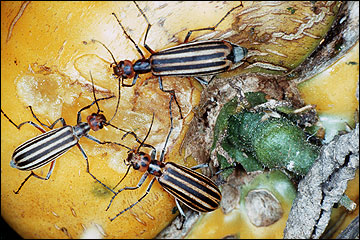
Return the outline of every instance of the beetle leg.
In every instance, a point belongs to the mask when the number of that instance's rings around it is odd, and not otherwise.
[[[170,103],[170,107],[171,109],[171,104],[174,99],[179,109],[180,118],[183,119],[181,108],[178,102],[176,97],[175,92],[174,90],[167,90],[163,89],[163,86],[161,77],[159,75],[159,78],[158,78],[160,90],[164,91],[162,92],[170,93],[173,97],[172,99],[171,97]]]
[[[111,222],[112,221],[115,219],[123,213],[135,206],[138,203],[144,198],[145,198],[150,191],[153,184],[156,179],[157,178],[153,178],[150,183],[147,189],[145,194],[139,199],[134,203],[127,208],[123,210],[114,217],[113,218],[109,218]],[[145,178],[144,177],[145,173],[136,187],[126,187],[118,191],[118,193],[122,191],[123,190],[133,190],[138,188],[142,185],[145,180],[147,176],[147,174]],[[112,201],[114,197],[113,197],[111,201]],[[110,203],[109,206],[111,203],[110,201]]]
[[[27,176],[23,182],[22,182],[20,186],[17,190],[18,191],[14,191],[15,194],[18,194],[20,190],[23,186],[28,180],[31,176],[33,176],[39,179],[44,180],[48,180],[50,177],[53,171],[55,164],[56,160],[52,161],[54,162],[51,162],[50,168],[48,173],[46,177],[43,177],[36,174],[32,171],[31,172],[28,177]]]
[[[186,216],[183,210],[180,205],[179,201],[176,199],[175,198],[176,205],[178,209],[180,214],[180,218],[181,224],[180,228],[177,227],[177,230],[181,230],[182,229],[184,224],[186,220]]]
[[[126,173],[125,174],[121,179],[113,188],[113,190],[120,184],[127,175],[131,167],[133,167],[131,165],[131,163],[127,169]],[[125,159],[124,162],[126,165]]]
[[[61,121],[62,125],[65,126],[66,124],[65,120],[62,117],[56,120],[49,126],[41,122],[37,117],[33,111],[31,106],[28,106],[28,107],[30,110],[33,116],[41,125],[50,129],[54,129],[53,128],[56,124],[57,122]]]
[[[135,46],[135,47],[141,56],[143,60],[144,58],[145,60],[145,57],[141,50],[137,44],[135,42],[126,31],[125,29],[118,18],[117,17],[115,13],[112,13],[118,22],[124,33],[127,37]]]
[[[163,162],[164,160],[164,156],[166,149],[167,144],[170,136],[173,129],[173,122],[172,113],[171,104],[173,97],[176,97],[173,95],[171,95],[171,99],[169,103],[170,122],[170,129],[165,142],[160,156],[160,160],[158,161]]]
[[[1,112],[9,121],[12,124],[18,129],[20,130],[21,127],[26,124],[29,124],[35,127],[43,133],[47,132],[46,131],[46,130],[42,128],[42,127],[35,123],[31,121],[28,121],[21,123],[18,125],[15,123],[1,110]],[[62,123],[64,127],[66,124],[64,119],[62,118],[57,119],[51,126],[48,126],[40,122],[33,112],[31,106],[29,106],[30,109],[35,119],[44,126],[48,128],[52,129],[57,122],[59,121],[63,122]]]
[[[197,81],[204,85],[208,85],[210,83],[204,79],[200,77],[194,77]]]
[[[106,211],[108,210],[112,203],[115,197],[121,192],[125,190],[135,190],[141,187],[142,185],[145,181],[148,176],[148,172],[144,173],[139,182],[137,185],[138,186],[132,187],[125,187],[121,189],[120,189],[115,193],[114,194],[114,195],[110,201],[110,202],[107,208],[106,207]],[[153,181],[155,179],[154,177]]]
[[[84,157],[86,161],[87,167],[86,171],[88,172],[86,173],[89,173],[91,177],[106,188],[110,191],[115,194],[115,192],[110,188],[99,180],[90,172],[90,168],[88,158],[85,152],[82,148],[80,144],[78,143],[77,145]]]
[[[152,25],[151,25],[146,16],[142,10],[135,1],[133,1],[136,6],[144,18],[148,25],[146,31],[144,39],[144,44],[143,44],[146,49],[152,54],[156,53],[146,44],[146,42],[148,34],[149,31]]]
[[[241,6],[243,7],[242,1],[239,6],[234,7],[226,13],[218,23],[212,27],[201,28],[199,29],[195,29],[188,31],[188,32],[184,40],[184,43],[187,43],[192,33],[196,31],[200,31],[209,30],[214,31],[219,24],[234,10]]]
[[[209,167],[207,163],[202,163],[204,164],[199,164],[190,168],[193,170],[200,169],[200,168]]]
[[[33,111],[31,106],[28,106],[33,116],[41,125],[46,127],[50,129],[54,129],[53,128],[56,124],[56,123],[60,121],[64,127],[66,124],[65,120],[61,117],[53,122],[50,126],[47,125],[41,122],[36,116]]]

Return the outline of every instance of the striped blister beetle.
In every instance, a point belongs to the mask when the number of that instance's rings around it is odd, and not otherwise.
[[[112,13],[118,22],[124,33],[127,37],[134,45],[136,49],[141,56],[141,59],[135,61],[125,60],[117,62],[110,50],[101,42],[93,39],[92,42],[97,42],[104,46],[111,55],[114,62],[110,65],[113,67],[114,76],[116,76],[124,87],[130,87],[134,86],[140,74],[151,72],[153,75],[158,77],[159,87],[164,92],[170,93],[173,97],[170,101],[174,100],[179,108],[180,117],[183,118],[180,106],[175,95],[175,90],[166,90],[163,88],[162,77],[167,76],[193,77],[206,86],[209,82],[202,78],[202,76],[212,76],[211,80],[216,74],[231,70],[238,67],[242,64],[242,60],[247,56],[247,49],[225,40],[212,40],[189,42],[188,41],[192,33],[196,31],[213,30],[233,11],[243,5],[242,3],[228,11],[218,23],[212,27],[190,30],[186,36],[183,44],[157,52],[153,51],[146,43],[148,33],[152,25],[150,23],[142,10],[134,0],[136,6],[148,24],[144,39],[144,47],[151,53],[150,57],[146,58],[144,54],[139,47],[126,31],[114,12]],[[131,84],[124,83],[124,79],[132,79],[133,79]]]
[[[13,122],[1,109],[1,113],[8,119],[10,123],[20,130],[23,125],[29,124],[40,130],[43,133],[23,143],[14,150],[10,164],[11,167],[24,171],[31,171],[31,173],[25,179],[14,193],[18,194],[23,185],[33,176],[42,180],[49,180],[55,165],[56,159],[76,145],[80,150],[86,161],[87,167],[87,171],[91,176],[95,180],[107,188],[107,186],[97,179],[90,171],[88,158],[85,152],[79,143],[80,138],[83,136],[99,144],[105,144],[105,143],[88,134],[90,130],[97,131],[108,125],[125,132],[126,131],[111,124],[112,119],[107,122],[105,116],[101,112],[98,102],[115,97],[114,95],[107,97],[96,99],[94,85],[92,77],[90,72],[93,90],[93,94],[95,101],[79,110],[77,114],[77,125],[73,126],[67,125],[64,119],[61,117],[53,122],[50,126],[45,124],[40,121],[33,111],[31,106],[28,106],[33,116],[43,127],[31,121],[26,121],[18,125]],[[81,112],[92,107],[95,103],[98,110],[87,117],[86,122],[81,122]],[[38,175],[32,171],[49,163],[51,163],[49,171],[45,177]],[[62,122],[62,127],[53,129],[58,122]],[[49,128],[51,131],[45,131],[44,127]],[[119,92],[118,105],[120,100],[120,87]],[[116,110],[113,117],[116,115],[117,108]]]
[[[154,118],[154,114],[148,131],[145,137],[142,141],[138,138],[134,132],[128,132],[123,135],[122,140],[129,134],[134,136],[139,145],[135,150],[120,143],[112,142],[106,142],[112,144],[116,144],[129,150],[128,156],[125,162],[128,167],[125,174],[112,190],[113,196],[106,210],[108,210],[116,196],[124,190],[135,190],[141,187],[149,175],[155,176],[150,182],[146,190],[146,193],[134,203],[120,212],[114,217],[109,219],[112,221],[125,212],[132,208],[142,200],[150,191],[155,179],[169,193],[175,197],[175,201],[181,215],[186,217],[180,206],[179,202],[183,203],[190,208],[196,211],[203,212],[209,212],[218,208],[221,200],[221,192],[213,181],[209,178],[195,171],[196,169],[207,166],[207,164],[202,164],[189,168],[180,165],[173,162],[164,162],[164,157],[168,141],[173,128],[173,122],[171,108],[171,104],[169,104],[170,112],[170,130],[165,141],[159,160],[156,160],[156,149],[151,145],[145,143],[146,140],[150,133]],[[137,185],[133,187],[126,187],[119,189],[116,193],[114,190],[123,180],[127,175],[131,167],[136,170],[144,173]],[[140,150],[142,146],[153,149],[150,155]]]

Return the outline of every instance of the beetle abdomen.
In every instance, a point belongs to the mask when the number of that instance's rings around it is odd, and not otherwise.
[[[61,128],[55,129],[44,133],[29,140],[25,142],[15,149],[10,164],[11,166],[20,170],[32,170],[40,167],[52,161],[67,151],[72,147],[78,143],[78,139],[74,136],[73,132],[73,128],[70,126],[66,126]]]
[[[231,57],[228,57],[232,55],[233,45],[226,41],[216,40],[212,40],[210,41],[202,41],[182,44],[153,54],[150,58],[152,73],[157,76],[167,76],[171,75],[184,76],[192,76],[211,75],[226,71],[232,66],[233,62]]]
[[[158,178],[159,183],[167,191],[190,208],[197,211],[204,212],[208,212],[217,209],[220,203],[221,199],[221,194],[218,188],[211,179],[186,167],[176,164],[172,162],[166,162],[163,170],[163,174]]]

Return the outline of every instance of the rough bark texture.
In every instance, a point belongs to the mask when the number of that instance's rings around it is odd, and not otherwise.
[[[316,161],[308,173],[300,182],[298,188],[298,194],[292,205],[292,209],[290,213],[284,233],[284,238],[319,238],[324,231],[330,219],[331,211],[334,204],[338,202],[345,191],[347,186],[347,182],[355,177],[355,173],[359,166],[359,123],[351,133],[343,135],[323,147],[320,157]]]

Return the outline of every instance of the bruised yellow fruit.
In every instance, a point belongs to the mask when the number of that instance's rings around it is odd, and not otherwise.
[[[358,85],[359,75],[359,42],[352,49],[341,58],[325,70],[312,78],[300,84],[299,88],[301,95],[304,100],[305,104],[315,104],[321,121],[326,129],[325,141],[330,141],[339,130],[346,130],[346,124],[354,128],[357,120],[359,102],[356,96],[356,89]]]
[[[250,175],[237,176],[242,184],[237,186],[232,183],[222,187],[223,198],[220,208],[212,212],[202,215],[185,238],[191,239],[222,238],[231,236],[241,239],[264,239],[271,238],[275,239],[283,237],[283,230],[286,224],[287,218],[291,209],[291,205],[296,195],[296,190],[290,179],[283,173],[276,169],[275,171],[259,173],[252,176]],[[226,205],[226,199],[233,203]]]
[[[317,47],[331,28],[342,2],[304,1],[243,1],[244,8],[237,14],[231,30],[227,35],[227,39],[232,42],[247,48],[249,51],[245,71],[259,73],[268,73],[278,75],[286,74],[301,64]],[[244,69],[236,69],[237,73]]]

